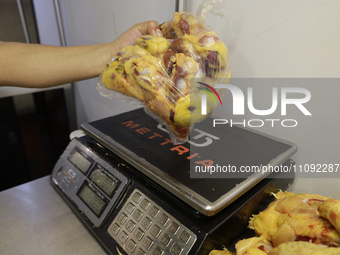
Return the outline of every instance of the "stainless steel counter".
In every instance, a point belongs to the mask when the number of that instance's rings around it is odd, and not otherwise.
[[[80,255],[106,254],[103,250],[59,196],[53,189],[48,176],[4,191],[0,193],[0,254],[5,255],[11,255],[15,254],[26,255],[43,255],[48,254],[69,255],[82,254]]]
[[[103,250],[82,224],[54,190],[50,182],[50,175],[43,178],[0,192],[0,255],[43,255],[47,254],[52,255],[79,255],[107,254]],[[296,179],[294,183],[289,190],[297,193],[301,192],[318,193],[328,196],[339,197],[338,190],[337,179],[325,179],[321,180],[313,179]]]

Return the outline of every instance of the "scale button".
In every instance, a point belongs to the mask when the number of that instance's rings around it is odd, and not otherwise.
[[[128,238],[128,234],[127,233],[123,231],[123,233],[122,231],[118,238],[120,242],[124,244],[127,240]]]
[[[126,245],[126,249],[130,252],[133,253],[135,250],[137,246],[135,242],[133,240],[129,240]]]
[[[176,242],[170,250],[170,254],[174,255],[178,255],[182,254],[183,250],[183,248],[177,243]]]
[[[164,252],[158,245],[153,252],[152,255],[163,255],[164,253]]]
[[[131,234],[134,229],[136,225],[135,224],[133,221],[129,220],[126,225],[126,228]]]
[[[119,216],[118,222],[122,225],[125,223],[128,217],[123,213]]]
[[[132,213],[135,208],[135,207],[132,203],[128,203],[125,208],[125,209],[130,215]]]
[[[187,244],[191,238],[191,236],[188,232],[184,230],[180,235],[179,238],[183,243]]]
[[[145,233],[139,228],[138,227],[134,233],[134,237],[139,241],[142,239]]]
[[[143,246],[148,250],[150,250],[152,247],[154,243],[150,237],[146,237],[143,242]]]
[[[150,205],[150,202],[146,199],[144,199],[141,203],[140,207],[141,206],[144,210],[147,210]]]
[[[172,222],[169,227],[169,231],[174,235],[176,234],[179,228],[179,226],[176,222]]]
[[[143,213],[141,210],[137,209],[136,210],[133,214],[133,216],[136,221],[140,221],[141,217],[142,219]]]
[[[154,206],[149,210],[149,214],[154,218],[156,217],[159,211],[160,210],[156,207]]]
[[[111,226],[110,231],[110,233],[114,234],[112,235],[117,235],[120,229],[120,226],[119,228],[118,224],[115,223],[115,224]]]
[[[149,229],[150,226],[152,222],[148,217],[146,217],[142,220],[141,224],[145,229]]]
[[[166,233],[165,232],[161,239],[161,243],[166,247],[169,245],[172,240],[170,235]]]
[[[150,231],[151,235],[152,235],[157,238],[161,232],[161,229],[156,225],[152,226],[152,227]]]
[[[137,255],[146,255],[146,254],[143,250],[139,249],[136,254]]]
[[[138,192],[134,193],[134,195],[132,196],[132,200],[136,203],[138,204],[140,201],[142,197],[143,196],[139,193]]]
[[[169,219],[169,218],[166,214],[162,213],[159,218],[159,223],[164,226],[168,223]]]

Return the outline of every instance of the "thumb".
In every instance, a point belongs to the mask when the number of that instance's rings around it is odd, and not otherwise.
[[[159,36],[163,36],[163,34],[159,28],[159,24],[156,21],[152,20],[153,21],[148,21],[136,24],[132,27],[119,36],[115,41],[116,49],[118,51],[126,46],[131,44],[135,42],[140,36],[150,34],[148,35]]]
[[[140,37],[140,36],[145,35],[160,36],[164,36],[159,28],[159,24],[155,21],[154,20],[152,21],[148,21],[136,24],[132,27],[123,33],[119,38],[122,42],[126,44],[125,46],[132,43]]]
[[[136,24],[132,29],[136,29],[141,35],[147,35],[159,36],[163,36],[163,35],[160,29],[159,30],[159,25],[156,21],[152,20],[153,21],[148,21],[141,23]]]

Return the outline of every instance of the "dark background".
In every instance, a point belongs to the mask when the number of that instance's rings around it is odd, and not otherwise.
[[[69,125],[63,88],[24,95],[2,98],[0,100],[0,116],[1,120],[0,129],[0,160],[1,164],[0,171],[0,191],[7,189],[12,187],[50,174],[55,163],[66,147],[69,141]]]

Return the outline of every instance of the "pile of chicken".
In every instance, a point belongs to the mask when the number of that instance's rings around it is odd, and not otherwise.
[[[279,192],[275,194],[276,200],[269,205],[267,209],[254,216],[250,221],[249,227],[255,230],[257,237],[241,240],[235,245],[236,253],[225,250],[220,251],[216,250],[211,251],[209,255],[307,255],[340,255],[340,200],[333,199],[318,195],[310,194],[296,194],[288,192]]]
[[[195,90],[195,97],[191,96],[193,87],[190,83],[191,78],[199,78],[201,82],[213,87],[217,78],[229,79],[231,75],[229,67],[229,58],[228,49],[215,33],[206,26],[203,19],[190,13],[181,12],[174,14],[171,20],[159,26],[165,37],[142,36],[132,45],[123,48],[107,66],[102,75],[102,82],[107,89],[116,91],[129,96],[134,97],[145,103],[148,108],[165,122],[178,140],[183,141],[187,140],[193,124],[207,117],[213,110],[214,104],[208,100],[206,116],[201,114],[200,95],[205,92],[199,89]]]

